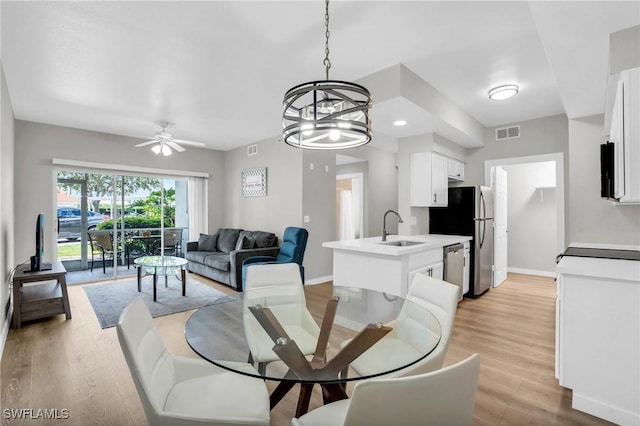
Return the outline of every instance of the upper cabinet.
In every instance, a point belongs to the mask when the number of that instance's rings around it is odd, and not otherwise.
[[[447,206],[448,184],[448,158],[433,152],[419,152],[410,154],[410,205],[414,207],[432,207]]]
[[[614,145],[614,189],[615,199],[622,204],[640,204],[640,71],[640,67],[620,72],[620,78],[617,87],[613,110],[611,117],[611,126],[609,139]]]
[[[459,181],[463,181],[464,179],[465,164],[458,160],[451,158],[447,158],[448,179],[450,180]]]

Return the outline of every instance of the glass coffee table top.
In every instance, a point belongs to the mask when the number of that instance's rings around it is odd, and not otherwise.
[[[172,256],[145,256],[134,259],[134,263],[142,266],[153,267],[177,267],[185,265],[189,262],[186,259],[178,257]]]

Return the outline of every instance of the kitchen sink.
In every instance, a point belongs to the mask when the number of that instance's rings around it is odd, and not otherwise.
[[[411,246],[420,244],[424,244],[424,242],[415,241],[407,240],[400,240],[396,241],[380,242],[379,244],[394,246],[399,246],[403,247],[407,246]]]

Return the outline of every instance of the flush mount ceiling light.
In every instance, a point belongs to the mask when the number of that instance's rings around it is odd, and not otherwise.
[[[393,122],[393,125],[396,126],[403,126],[407,124],[408,123],[404,120],[397,120]]]
[[[488,93],[490,99],[495,100],[502,100],[507,99],[513,96],[519,92],[519,87],[515,84],[506,84],[508,85],[503,85],[492,88]]]
[[[342,149],[358,147],[367,144],[371,139],[371,124],[369,115],[372,99],[368,90],[362,86],[354,83],[329,79],[329,71],[331,64],[329,57],[329,0],[326,0],[325,22],[326,34],[324,63],[326,79],[322,81],[315,81],[301,84],[292,88],[285,93],[283,104],[283,139],[289,145],[300,148],[321,150],[326,149]]]

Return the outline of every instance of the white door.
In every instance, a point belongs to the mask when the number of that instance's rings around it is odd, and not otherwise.
[[[494,226],[494,278],[493,287],[499,286],[507,277],[507,255],[508,251],[507,226],[507,212],[508,206],[507,199],[507,172],[501,166],[495,167],[494,190],[495,197]]]

